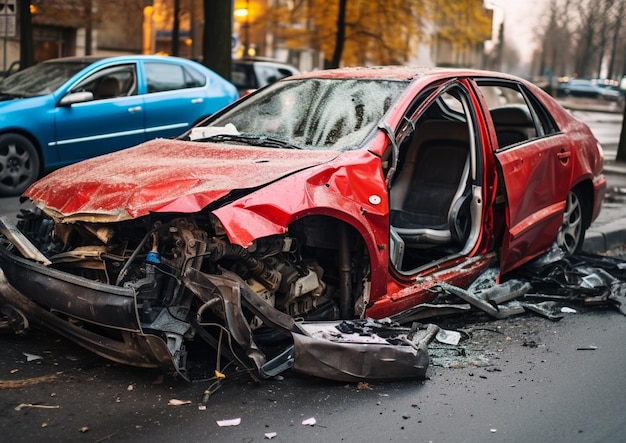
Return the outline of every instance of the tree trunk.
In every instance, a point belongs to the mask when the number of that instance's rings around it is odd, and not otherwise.
[[[339,0],[339,9],[337,21],[337,26],[335,47],[332,59],[329,66],[326,68],[335,68],[339,67],[341,61],[345,39],[346,27],[346,14],[347,0]]]
[[[203,58],[202,63],[223,77],[229,80],[231,79],[231,69],[232,63],[231,59],[233,3],[232,0],[204,0],[204,23],[205,21],[203,36]]]
[[[171,46],[171,56],[179,56],[179,50],[180,18],[180,0],[174,0],[173,25],[172,31]]]
[[[624,108],[622,124],[620,135],[617,152],[616,161],[622,163],[626,163],[626,105]]]
[[[19,8],[20,34],[20,69],[24,69],[34,64],[33,38],[32,25],[32,19],[30,11],[30,2],[24,1],[18,1]]]
[[[92,55],[93,37],[93,9],[92,0],[86,0],[84,3],[84,11],[86,24],[85,25],[85,55]]]

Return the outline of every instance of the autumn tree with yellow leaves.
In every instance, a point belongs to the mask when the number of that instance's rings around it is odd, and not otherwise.
[[[419,43],[435,36],[449,41],[455,47],[471,46],[483,42],[491,37],[491,19],[484,7],[482,0],[294,0],[268,10],[267,20],[275,22],[273,27],[291,47],[317,47],[324,53],[326,67],[336,67],[340,65],[387,64],[404,64],[413,56]]]

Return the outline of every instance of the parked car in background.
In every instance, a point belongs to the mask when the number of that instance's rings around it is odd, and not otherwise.
[[[132,55],[106,58],[92,57],[77,57],[49,60],[13,74],[0,82],[0,195],[18,195],[44,173],[62,166],[95,156],[126,148],[156,137],[173,137],[181,134],[197,122],[226,106],[239,96],[233,85],[204,66],[182,58]]]
[[[1,80],[19,71],[20,66],[20,62],[18,61],[13,61],[5,71],[0,71],[0,80]]]
[[[557,96],[587,97],[588,98],[603,99],[609,101],[619,101],[622,99],[622,95],[618,88],[611,83],[603,81],[599,79],[570,79],[567,81],[558,82]]]
[[[0,294],[0,303],[108,358],[129,364],[173,368],[186,378],[215,351],[261,378],[276,351],[286,359],[278,364],[346,380],[331,367],[351,358],[327,359],[334,329],[326,332],[325,346],[314,347],[294,319],[331,321],[369,318],[408,322],[421,306],[452,288],[467,292],[477,280],[483,289],[508,278],[517,268],[551,250],[571,255],[581,248],[586,230],[599,213],[605,188],[602,150],[590,129],[535,85],[513,76],[483,71],[395,67],[320,70],[283,79],[242,98],[176,139],[159,139],[57,170],[32,185],[24,194],[37,209],[23,214],[17,225],[0,217],[0,266],[9,289]],[[395,358],[391,358],[370,369],[392,368]],[[288,349],[293,338],[295,354]]]
[[[271,59],[256,57],[237,59],[232,61],[232,81],[238,89],[241,95],[245,95],[259,88],[263,87],[280,79],[299,73],[298,69],[291,65]]]

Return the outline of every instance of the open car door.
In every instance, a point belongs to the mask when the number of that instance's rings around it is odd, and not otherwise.
[[[533,258],[548,249],[555,240],[563,219],[567,195],[570,187],[571,165],[569,148],[565,136],[555,135],[534,140],[496,152],[496,158],[499,166],[500,182],[504,187],[506,214],[506,223],[501,254],[501,272],[505,273],[515,267]]]

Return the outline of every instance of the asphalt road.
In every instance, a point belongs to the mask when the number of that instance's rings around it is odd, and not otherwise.
[[[557,323],[529,315],[494,322],[481,316],[465,324],[474,337],[463,349],[467,356],[451,367],[430,366],[427,380],[397,383],[345,384],[311,378],[288,372],[283,379],[254,384],[246,378],[229,380],[210,398],[205,411],[197,407],[209,382],[189,384],[154,370],[132,368],[108,362],[54,336],[35,330],[25,337],[0,336],[3,356],[0,360],[0,430],[3,441],[54,441],[247,442],[264,441],[266,433],[276,432],[276,442],[350,442],[377,441],[446,442],[624,442],[626,387],[622,381],[626,358],[622,345],[626,339],[626,318],[612,310],[573,313]],[[241,419],[239,426],[219,427],[217,420]],[[171,399],[190,403],[178,406],[168,405]],[[315,418],[315,426],[302,425],[303,420]],[[29,362],[26,353],[43,357]]]
[[[227,379],[202,410],[197,406],[210,382],[187,383],[156,370],[133,368],[108,362],[56,336],[35,328],[25,335],[0,334],[0,441],[60,441],[241,442],[265,442],[265,434],[275,432],[274,442],[356,442],[369,441],[452,442],[626,442],[623,431],[626,424],[626,385],[622,382],[625,363],[626,317],[614,311],[580,310],[556,322],[529,315],[494,321],[483,315],[465,316],[456,326],[472,331],[472,338],[462,346],[458,358],[435,360],[427,372],[428,380],[393,383],[350,384],[331,382],[287,372],[283,377],[254,385],[247,377]],[[0,213],[16,213],[18,199],[0,199]],[[607,217],[626,217],[624,204],[617,204]],[[220,427],[216,420],[241,418],[239,426]],[[304,419],[315,418],[315,426],[302,425]],[[168,405],[169,400],[182,400],[182,406]]]

